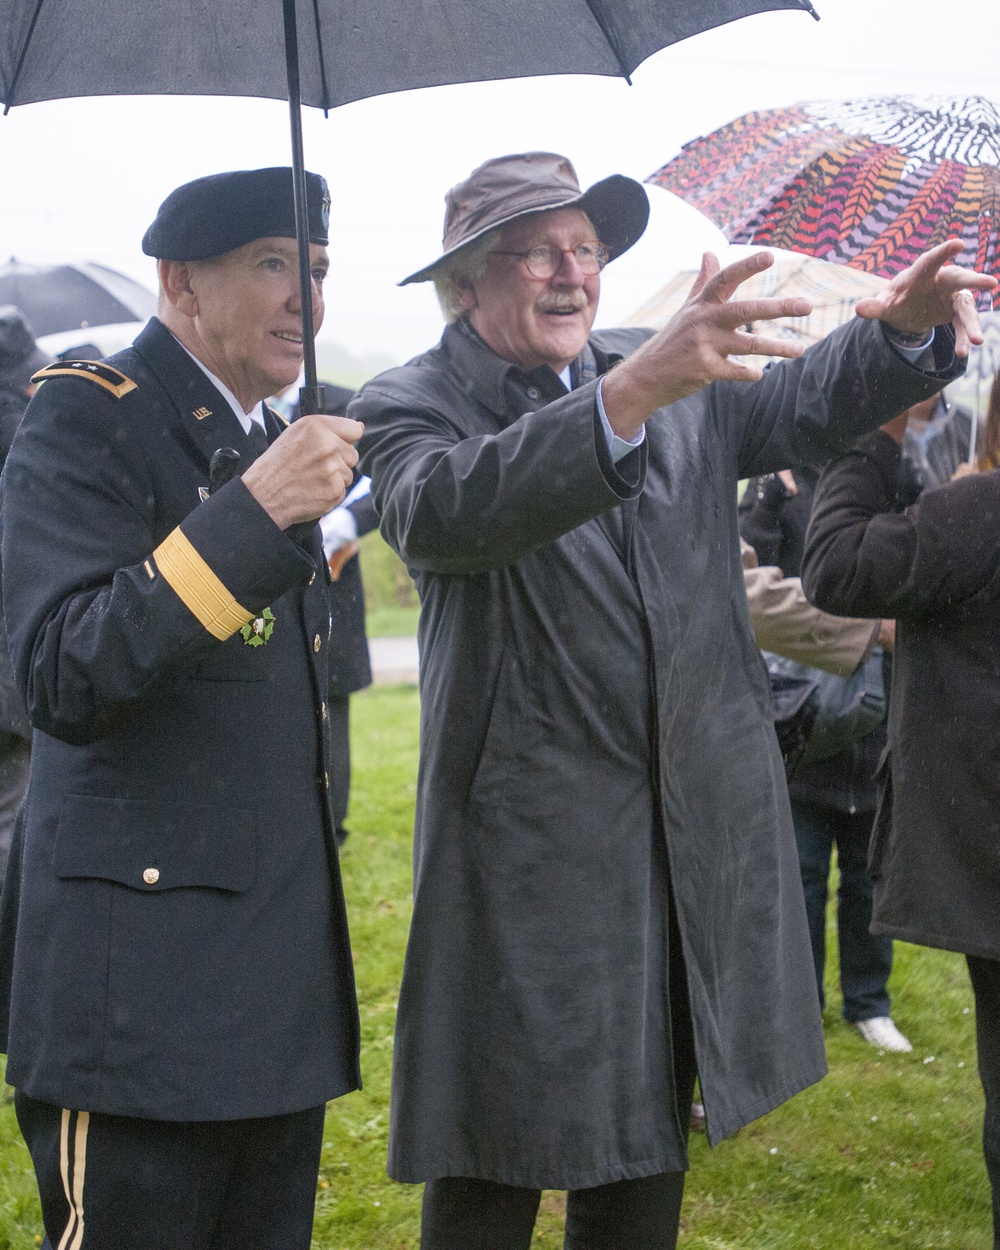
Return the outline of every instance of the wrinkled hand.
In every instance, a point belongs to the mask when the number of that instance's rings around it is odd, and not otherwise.
[[[658,333],[607,375],[601,389],[605,410],[613,430],[622,437],[633,439],[647,418],[660,407],[690,395],[716,380],[759,381],[763,370],[731,359],[735,355],[759,355],[794,358],[802,354],[803,344],[792,341],[768,338],[739,328],[752,322],[807,315],[812,305],[804,298],[778,298],[734,301],[732,297],[741,283],[774,264],[772,254],[762,251],[721,269],[713,253],[705,253],[697,280],[682,308]]]
[[[997,285],[997,279],[949,263],[964,249],[961,240],[953,239],[927,251],[911,266],[894,277],[881,293],[858,301],[855,311],[859,317],[881,320],[903,333],[929,335],[934,326],[952,324],[956,334],[955,353],[961,357],[967,356],[970,346],[983,343],[983,335],[972,292],[993,290]]]
[[[352,470],[359,457],[354,445],[363,433],[364,425],[346,418],[315,414],[302,417],[291,424],[267,450],[246,469],[242,479],[248,490],[282,530],[296,523],[317,520],[342,502],[352,482]]]

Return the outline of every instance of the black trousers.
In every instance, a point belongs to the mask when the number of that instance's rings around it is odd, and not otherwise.
[[[685,1172],[669,1172],[649,1177],[616,1182],[589,1189],[571,1190],[568,1194],[564,1250],[672,1250],[676,1244]],[[422,1250],[529,1250],[541,1191],[466,1178],[446,1178],[426,1183],[420,1236]]]
[[[675,1171],[568,1192],[564,1250],[674,1250],[677,1241],[685,1172]],[[464,1177],[446,1177],[425,1183],[421,1231],[421,1250],[528,1250],[542,1191]],[[687,1132],[696,1073],[693,1029],[680,934],[671,895],[668,924],[670,1034],[677,1109],[682,1129]]]
[[[994,1250],[1000,1250],[1000,960],[966,956],[975,999],[978,1067],[985,1095],[985,1110],[983,1136],[984,1156],[992,1190],[993,1206]]]
[[[325,1110],[322,1106],[282,1116],[233,1121],[176,1123],[68,1110],[15,1093],[15,1111],[36,1171],[47,1239],[56,1250],[309,1250]]]

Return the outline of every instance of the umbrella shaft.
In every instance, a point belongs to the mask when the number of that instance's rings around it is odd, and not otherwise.
[[[295,0],[283,0],[286,64],[292,155],[293,193],[298,253],[305,383],[300,393],[300,411],[304,414],[323,410],[322,397],[317,386],[308,215],[301,118],[301,105]]]

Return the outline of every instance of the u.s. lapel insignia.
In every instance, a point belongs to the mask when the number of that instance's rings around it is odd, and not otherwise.
[[[208,407],[202,406],[192,411],[192,416],[200,421],[212,415],[212,412]]]
[[[261,615],[243,625],[240,630],[245,645],[256,647],[262,646],[268,642],[273,632],[275,619],[269,607],[263,610]]]
[[[199,486],[198,491],[199,501],[203,503],[209,498],[209,488],[206,486]]]

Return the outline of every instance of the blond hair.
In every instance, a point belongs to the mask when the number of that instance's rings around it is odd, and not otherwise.
[[[462,316],[465,310],[461,298],[461,291],[480,279],[485,271],[486,260],[500,241],[500,227],[488,232],[480,238],[461,248],[437,267],[432,278],[441,309],[447,323],[452,324]]]

